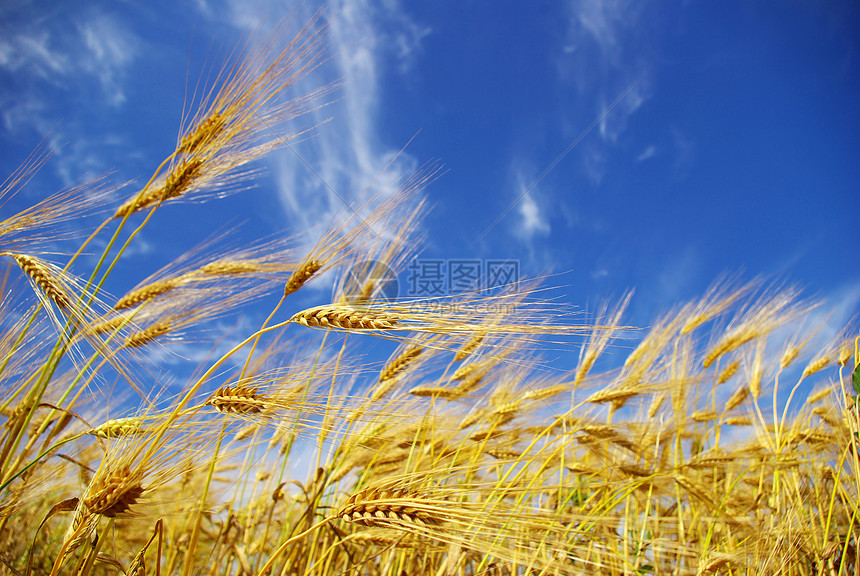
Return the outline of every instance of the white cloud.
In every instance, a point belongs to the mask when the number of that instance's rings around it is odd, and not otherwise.
[[[54,79],[59,75],[65,74],[67,69],[69,60],[67,56],[61,52],[53,49],[50,45],[50,38],[48,33],[44,31],[33,33],[21,33],[11,36],[5,41],[0,41],[0,67],[16,72],[22,69],[46,79]]]
[[[91,11],[56,11],[49,17],[29,19],[16,27],[0,21],[0,71],[14,77],[15,81],[0,85],[0,106],[4,128],[12,134],[33,131],[50,142],[55,155],[52,165],[66,186],[72,186],[105,170],[103,149],[106,142],[117,138],[81,121],[82,115],[69,113],[68,102],[85,101],[101,107],[105,101],[112,106],[121,106],[125,99],[125,75],[138,51],[136,36],[117,18]]]
[[[41,21],[39,29],[34,25],[17,30],[3,30],[7,35],[6,40],[0,40],[0,68],[17,74],[39,79],[57,87],[68,89],[70,79],[79,79],[83,76],[96,76],[110,103],[116,105],[124,100],[121,83],[122,73],[132,60],[137,51],[135,36],[117,20],[105,15],[97,15],[91,18],[82,15],[74,22],[63,19]]]
[[[380,84],[386,63],[393,62],[403,72],[429,30],[412,21],[401,9],[398,2],[389,0],[382,3],[365,0],[332,0],[325,11],[326,26],[324,54],[332,59],[315,70],[296,87],[295,95],[334,83],[338,83],[337,101],[298,120],[296,126],[318,125],[312,136],[301,143],[271,155],[271,166],[288,219],[299,229],[310,229],[315,225],[326,224],[337,215],[352,215],[356,205],[378,193],[383,198],[393,191],[401,179],[415,169],[417,163],[407,154],[399,152],[404,142],[382,143],[376,128],[378,116],[384,105]],[[252,18],[242,6],[247,3],[234,1],[233,16],[245,24]],[[282,11],[295,8],[281,4],[272,5],[266,20],[276,22]],[[291,14],[299,25],[309,14],[297,17]]]
[[[638,163],[654,157],[657,155],[657,148],[653,145],[649,145],[640,153],[636,156],[635,161]]]
[[[536,234],[548,234],[550,231],[550,226],[531,194],[527,192],[522,199],[519,206],[519,211],[522,218],[522,224],[520,231],[526,238],[530,238]]]
[[[628,28],[636,23],[639,16],[641,3],[636,0],[575,0],[571,3],[573,24],[578,27],[580,36],[586,36],[597,45],[604,59],[614,65],[618,65],[619,60],[623,58],[626,40],[624,28]],[[579,39],[574,36],[573,41]]]
[[[113,105],[120,105],[126,100],[122,83],[124,70],[137,53],[135,38],[126,27],[111,17],[102,15],[80,23],[78,28],[89,54],[80,61],[80,67],[88,73],[98,77],[109,102]]]
[[[597,149],[591,152],[586,169],[592,181],[599,182],[605,169],[606,155],[602,152],[618,143],[622,134],[627,130],[630,118],[640,109],[651,95],[651,64],[648,58],[647,39],[642,36],[643,3],[632,0],[572,0],[569,4],[569,22],[566,42],[559,52],[558,72],[561,79],[573,84],[581,96],[592,100],[594,114],[603,114],[597,126],[601,141],[594,145]]]
[[[550,233],[551,227],[536,198],[537,194],[534,178],[530,176],[530,170],[521,166],[516,166],[513,168],[515,187],[514,192],[517,197],[517,210],[520,216],[515,235],[524,240],[529,241],[537,234],[546,235]]]
[[[390,38],[383,38],[387,43],[395,47],[394,53],[399,63],[399,71],[402,75],[409,71],[415,56],[421,52],[421,44],[424,38],[432,33],[431,29],[412,20],[398,7],[398,0],[383,0],[386,12],[394,23],[384,27],[390,31]]]

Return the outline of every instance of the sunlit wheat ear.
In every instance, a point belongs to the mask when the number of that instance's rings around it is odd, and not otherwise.
[[[92,334],[108,334],[116,331],[123,327],[131,325],[133,315],[126,313],[121,314],[109,314],[94,320],[86,326],[86,330]]]
[[[484,340],[486,336],[485,334],[478,334],[474,336],[459,349],[455,354],[454,361],[460,361],[466,358],[478,348]]]
[[[114,310],[122,310],[130,308],[169,292],[178,286],[181,282],[177,279],[166,279],[168,280],[157,281],[132,291],[128,293],[115,303]]]
[[[157,321],[143,330],[130,334],[121,345],[125,348],[138,348],[146,345],[152,342],[158,338],[171,332],[175,327],[173,322],[169,319]]]
[[[741,555],[734,554],[714,552],[710,552],[701,558],[699,562],[698,573],[703,575],[712,574],[730,573],[729,571],[734,567],[743,568],[745,564]]]
[[[315,259],[311,259],[302,264],[293,274],[285,285],[284,294],[286,296],[296,292],[309,280],[318,272],[323,268],[323,262]]]
[[[816,354],[808,363],[804,368],[801,377],[805,378],[819,372],[831,364],[836,364],[840,366],[846,366],[852,355],[852,338],[845,338],[845,333],[841,332],[835,339]]]
[[[483,361],[460,365],[454,372],[451,377],[451,380],[457,381],[458,380],[462,380],[483,368],[489,364],[491,360],[485,360]]]
[[[177,335],[184,329],[229,310],[236,302],[247,299],[247,292],[238,294],[229,294],[219,298],[217,294],[211,296],[206,288],[202,291],[170,302],[168,307],[151,311],[144,310],[144,314],[136,314],[134,319],[141,319],[140,326],[132,326],[136,330],[129,333],[122,342],[121,347],[126,348],[137,348],[147,345],[168,334]],[[208,299],[202,299],[203,295],[210,295]],[[148,312],[157,312],[152,315]]]
[[[4,253],[12,258],[46,298],[63,310],[69,310],[71,303],[68,292],[58,279],[62,272],[36,257],[20,254]]]
[[[790,366],[799,355],[801,351],[802,346],[796,345],[790,345],[786,347],[786,348],[780,360],[779,364],[781,369],[784,369]]]
[[[751,351],[746,360],[745,367],[746,376],[750,392],[753,398],[759,398],[761,391],[761,386],[764,375],[764,357],[766,345],[766,338],[762,337],[756,341],[755,349]]]
[[[369,396],[371,401],[379,400],[387,394],[398,384],[404,382],[408,375],[414,374],[420,364],[420,359],[431,355],[433,350],[428,351],[423,345],[426,340],[407,341],[400,345],[392,357],[379,373],[378,381],[370,392]]]
[[[606,347],[613,335],[614,331],[603,327],[597,327],[591,332],[585,346],[581,348],[579,362],[574,380],[575,385],[582,383],[586,376],[592,369],[597,359]],[[610,312],[608,304],[604,304],[598,309],[597,317],[603,326],[615,326],[620,324],[623,315],[632,297],[632,292],[628,292]]]
[[[765,298],[761,301],[751,304],[728,328],[724,336],[706,353],[703,363],[704,368],[709,367],[720,357],[736,349],[753,340],[766,335],[775,329],[785,324],[805,311],[812,308],[801,309],[796,303],[796,291],[790,289]]]
[[[378,380],[381,383],[394,378],[406,370],[408,366],[416,360],[424,351],[424,347],[412,345],[408,347],[386,364],[381,371]]]
[[[143,427],[144,419],[139,417],[129,417],[110,420],[96,427],[89,429],[84,433],[102,438],[119,438],[141,434],[146,432]]]
[[[156,523],[153,533],[149,540],[139,550],[130,563],[128,568],[125,572],[125,576],[147,576],[145,557],[146,552],[155,539],[159,538],[158,548],[160,549],[163,520],[159,519]],[[157,557],[156,561],[160,566],[161,559]]]
[[[199,273],[206,276],[228,276],[255,273],[264,269],[260,262],[252,259],[230,259],[226,260],[220,260],[209,263],[203,266],[199,269]]]
[[[720,371],[716,380],[716,385],[722,384],[730,380],[740,367],[740,363],[738,360],[734,360],[734,361],[727,365],[724,369]]]
[[[167,200],[179,197],[189,189],[197,179],[201,178],[204,168],[203,160],[196,158],[192,159],[178,163],[162,181],[158,181],[121,205],[114,214],[113,218],[122,218],[141,210],[161,203]]]
[[[177,153],[185,155],[192,155],[199,151],[201,147],[207,145],[221,135],[224,130],[226,124],[226,120],[224,115],[216,110],[206,117],[181,138],[179,146],[177,148]]]
[[[830,364],[834,362],[834,358],[828,355],[822,355],[809,362],[803,371],[802,376],[804,378],[814,374],[822,370]]]
[[[837,388],[837,385],[830,385],[832,386],[827,386],[819,390],[812,392],[809,396],[806,401],[807,404],[810,405],[817,403],[826,398],[835,392]]]
[[[719,416],[716,411],[701,410],[695,412],[691,415],[691,419],[696,422],[708,422],[712,421],[717,420]]]
[[[707,293],[694,304],[686,309],[687,317],[681,328],[680,334],[684,336],[703,324],[724,313],[757,286],[761,283],[756,280],[732,290],[732,280],[724,278],[715,283],[708,289]]]
[[[78,510],[74,514],[72,522],[65,536],[63,545],[64,551],[62,558],[57,559],[61,564],[79,548],[93,537],[99,521],[99,516],[86,511],[85,507],[79,504]]]
[[[125,573],[128,576],[146,576],[146,567],[145,558],[146,548],[143,548],[136,554]]]
[[[462,396],[469,394],[480,387],[485,383],[485,378],[501,361],[497,358],[491,358],[475,364],[475,368],[467,374],[463,375],[454,389]]]
[[[226,176],[249,162],[290,141],[297,135],[272,136],[276,127],[283,127],[286,122],[313,109],[314,103],[330,90],[324,89],[283,104],[275,102],[276,96],[318,65],[320,61],[321,28],[316,20],[305,28],[281,51],[276,47],[287,35],[283,29],[264,44],[246,52],[248,61],[234,63],[229,71],[219,75],[210,93],[202,99],[191,98],[201,109],[190,120],[190,127],[183,127],[175,150],[165,162],[169,166],[167,176],[154,175],[152,183],[122,205],[114,214],[114,218],[126,217],[140,210],[215,184],[223,189]]]
[[[636,387],[628,385],[626,386],[622,385],[597,391],[588,397],[586,401],[590,403],[600,404],[610,402],[620,407],[629,399],[642,393],[642,390]]]
[[[37,248],[44,249],[74,235],[55,226],[65,222],[80,222],[81,218],[101,210],[106,200],[116,191],[104,183],[102,179],[96,179],[55,194],[11,216],[0,216],[0,250],[18,253],[31,251]],[[50,155],[47,144],[43,144],[33,151],[24,162],[7,178],[0,185],[0,206],[8,208],[7,201],[22,191]]]
[[[831,406],[817,406],[812,410],[812,414],[819,417],[824,422],[834,428],[838,428],[842,426],[843,422],[842,416],[838,410]]]
[[[649,420],[655,418],[655,417],[666,400],[668,396],[667,392],[655,394],[650,403],[647,413]]]
[[[113,518],[128,511],[141,497],[145,493],[142,484],[143,476],[138,470],[133,470],[128,466],[120,467],[103,467],[92,481],[82,501],[87,511],[93,514]]]
[[[268,397],[258,392],[256,388],[245,386],[240,383],[232,387],[226,386],[221,388],[217,391],[207,400],[205,404],[212,406],[220,412],[243,415],[260,413],[271,407],[271,405]]]
[[[330,328],[350,331],[379,330],[388,330],[396,328],[400,322],[397,315],[355,309],[344,305],[330,305],[312,308],[299,312],[290,318],[289,322],[300,324],[304,326],[318,328]]]
[[[337,510],[335,516],[347,522],[355,522],[373,526],[402,528],[432,526],[440,526],[444,521],[441,516],[426,505],[422,506],[420,499],[416,494],[406,490],[389,490],[369,488],[350,496],[346,503]]]
[[[571,383],[564,382],[566,383],[555,384],[530,390],[524,392],[523,398],[527,400],[531,400],[535,401],[547,399],[562,393],[571,391],[573,387]]]
[[[747,416],[730,416],[723,421],[725,425],[736,426],[748,426],[752,425],[752,419]]]
[[[430,386],[415,386],[409,390],[409,394],[421,397],[437,397],[443,399],[455,399],[460,397],[464,394],[454,387]]]
[[[724,411],[729,411],[741,405],[750,395],[750,386],[745,385],[738,388],[726,402]]]

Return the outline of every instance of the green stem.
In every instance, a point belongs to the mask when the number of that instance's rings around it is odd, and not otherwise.
[[[40,461],[40,460],[53,451],[63,445],[82,437],[85,433],[83,432],[58,442],[45,450],[32,461],[5,481],[0,486],[0,492],[6,489],[14,480]]]

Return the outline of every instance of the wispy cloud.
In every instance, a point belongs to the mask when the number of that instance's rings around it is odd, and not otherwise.
[[[377,127],[378,114],[385,101],[380,81],[390,65],[404,74],[428,30],[410,19],[397,2],[371,2],[367,0],[337,0],[329,3],[326,12],[326,45],[323,50],[331,59],[301,82],[296,93],[335,83],[339,85],[337,101],[298,121],[305,126],[316,125],[313,135],[302,142],[274,155],[271,165],[287,217],[297,228],[308,229],[317,224],[326,223],[339,214],[347,214],[375,194],[385,196],[396,188],[399,181],[416,168],[417,162],[399,148],[406,142],[383,142]],[[268,19],[277,19],[284,8],[273,4]],[[240,6],[246,3],[233,2],[238,13],[246,13]]]
[[[635,161],[638,163],[654,157],[657,155],[657,148],[653,145],[649,145],[641,152],[636,156]]]
[[[519,208],[522,223],[519,231],[527,240],[537,234],[548,234],[550,231],[550,226],[531,193],[527,193],[523,198]]]
[[[81,69],[97,77],[108,100],[113,105],[119,105],[125,102],[123,78],[126,67],[134,58],[137,52],[135,37],[124,25],[115,19],[105,15],[100,15],[91,19],[80,22],[78,29],[89,54],[80,61]]]
[[[40,27],[31,25],[12,30],[8,24],[3,27],[4,36],[0,41],[0,70],[23,75],[28,85],[37,79],[60,89],[72,82],[76,84],[86,84],[86,77],[96,77],[108,102],[117,105],[123,103],[122,74],[138,52],[136,37],[126,26],[116,18],[102,14],[92,15],[77,15],[73,23],[64,18],[41,22]]]
[[[648,99],[652,91],[651,66],[647,49],[648,39],[642,35],[640,23],[644,11],[643,4],[634,0],[572,0],[569,4],[569,16],[567,37],[558,60],[558,72],[562,80],[573,84],[580,95],[593,102],[593,112],[604,111],[621,93],[627,92],[608,115],[602,116],[599,125],[600,140],[586,143],[586,170],[590,179],[599,184],[608,158],[606,150],[617,143],[628,126],[629,120]]]
[[[642,64],[642,55],[638,53],[641,39],[636,33],[643,11],[643,3],[633,0],[570,0],[569,5],[569,16],[567,37],[562,51],[564,55],[559,64],[559,74],[576,83],[582,93],[589,94],[596,87],[601,87],[620,71],[630,71],[631,67]]]
[[[52,163],[64,185],[71,186],[108,169],[100,159],[103,155],[105,142],[116,138],[99,130],[76,114],[69,114],[69,102],[83,101],[118,107],[124,103],[126,73],[138,53],[138,39],[119,18],[87,10],[79,12],[56,11],[51,18],[9,20],[0,23],[0,79],[4,76],[10,81],[0,81],[0,105],[4,130],[14,134],[32,132],[53,142],[55,158]]]
[[[33,33],[17,33],[0,40],[0,68],[13,72],[17,72],[23,69],[29,73],[47,80],[54,80],[59,76],[66,74],[69,62],[68,56],[52,47],[50,36],[45,30]]]
[[[512,185],[511,195],[517,199],[516,212],[519,216],[513,228],[513,235],[521,240],[529,242],[537,235],[548,235],[552,229],[539,200],[543,195],[537,185],[533,168],[523,159],[517,159],[512,163],[510,171],[512,175],[511,179]]]

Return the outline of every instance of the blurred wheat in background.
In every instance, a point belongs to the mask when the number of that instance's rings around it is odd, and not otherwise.
[[[202,245],[164,270],[139,270],[139,284],[117,297],[103,289],[116,265],[130,259],[137,234],[171,202],[194,219],[195,201],[212,200],[248,184],[255,174],[248,163],[293,141],[288,122],[326,103],[333,88],[291,95],[296,82],[323,63],[324,18],[316,17],[291,36],[282,29],[247,41],[186,110],[175,146],[142,187],[124,195],[98,181],[55,195],[0,222],[0,250],[4,258],[0,339],[0,574],[482,575],[665,574],[848,574],[860,570],[857,554],[860,489],[857,331],[850,325],[822,348],[811,349],[818,303],[803,300],[795,287],[720,279],[702,297],[655,316],[648,329],[632,330],[624,321],[631,294],[605,303],[593,322],[578,321],[571,307],[543,297],[541,283],[523,281],[494,293],[476,291],[435,299],[383,298],[374,265],[399,272],[415,253],[424,207],[419,194],[440,172],[432,163],[403,180],[395,193],[378,193],[342,212],[308,249],[292,238],[266,239],[229,253]],[[63,260],[39,249],[55,227],[84,213],[101,215],[103,221]],[[272,312],[260,325],[226,341],[213,320],[262,299]],[[191,338],[212,350],[170,380],[151,364]],[[3,183],[0,199],[19,193],[46,158],[39,150]],[[312,307],[296,307],[294,295],[325,276],[335,291]],[[377,339],[390,347],[387,361],[370,360],[359,351],[364,339]],[[557,350],[579,351],[575,369],[553,367]],[[621,363],[601,362],[612,346],[628,352]]]

